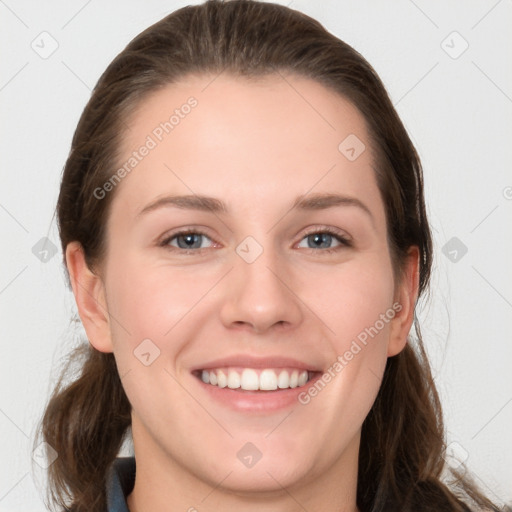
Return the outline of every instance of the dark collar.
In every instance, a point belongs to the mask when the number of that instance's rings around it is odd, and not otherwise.
[[[107,512],[129,512],[126,500],[127,496],[132,492],[135,481],[135,470],[136,466],[134,457],[123,457],[115,459],[109,471],[107,479]]]

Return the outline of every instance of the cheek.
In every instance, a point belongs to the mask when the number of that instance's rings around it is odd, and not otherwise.
[[[189,269],[171,268],[165,265],[155,266],[126,262],[124,266],[120,266],[110,274],[107,286],[111,293],[109,297],[109,310],[116,319],[126,328],[134,342],[138,339],[149,338],[162,339],[170,334],[180,321],[189,315],[215,281],[215,276],[210,277],[198,272],[194,273]],[[118,326],[112,325],[119,332]]]
[[[299,295],[328,329],[333,345],[340,350],[346,348],[347,341],[354,339],[367,328],[372,327],[378,321],[378,329],[384,335],[388,333],[389,321],[382,325],[381,316],[393,306],[394,284],[391,268],[391,263],[384,256],[376,257],[371,256],[365,258],[355,259],[343,265],[330,267],[321,271],[304,273],[307,277],[302,278]]]
[[[163,431],[168,427],[172,414],[180,414],[185,425],[198,424],[205,421],[204,414],[175,381],[175,364],[180,354],[190,341],[190,326],[194,324],[195,307],[215,281],[207,276],[195,276],[189,268],[185,271],[165,265],[152,266],[126,256],[122,263],[109,271],[107,286],[109,293],[107,299],[111,322],[111,333],[117,367],[126,393],[134,410],[142,416],[146,425],[155,425]],[[162,404],[170,404],[168,411],[163,413]]]
[[[327,370],[318,384],[308,390],[302,399],[305,404],[316,400],[316,396],[322,394],[325,398],[316,402],[336,425],[336,418],[350,416],[351,420],[346,423],[347,427],[360,425],[371,407],[378,391],[387,360],[387,347],[392,322],[396,315],[396,310],[393,306],[394,286],[390,262],[383,258],[373,260],[372,264],[368,261],[358,261],[337,270],[330,269],[329,278],[316,275],[317,293],[313,294],[313,283],[308,280],[303,285],[304,302],[313,306],[321,321],[326,327],[324,331],[326,339],[331,349],[330,359]]]

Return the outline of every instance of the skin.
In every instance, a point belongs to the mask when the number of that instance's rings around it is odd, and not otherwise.
[[[107,256],[96,274],[87,267],[79,243],[68,244],[66,257],[79,312],[91,344],[99,351],[114,352],[122,382],[132,407],[132,430],[137,468],[135,488],[128,498],[129,510],[270,511],[356,511],[357,462],[361,426],[378,392],[387,358],[400,352],[406,344],[418,290],[418,250],[411,247],[402,280],[395,283],[387,238],[384,206],[375,178],[374,163],[364,118],[350,102],[314,81],[303,77],[273,75],[252,82],[224,74],[217,77],[190,76],[147,97],[129,121],[119,160],[124,162],[172,112],[193,95],[199,103],[117,186],[107,226]],[[189,370],[203,362],[234,354],[295,357],[327,370],[363,330],[373,324],[397,301],[402,308],[309,404],[266,413],[239,413],[209,398]],[[223,200],[231,212],[218,213],[163,207],[139,216],[140,211],[157,198],[172,194],[203,194]],[[314,211],[289,210],[298,195],[334,192],[359,199],[369,210],[347,205]],[[206,231],[194,254],[184,254],[175,237],[166,248],[157,244],[181,227]],[[356,134],[367,148],[355,161],[349,161],[337,148],[349,134]],[[249,265],[234,249],[249,235],[264,249],[261,255]],[[143,365],[132,353],[148,337],[161,352],[150,366]],[[327,226],[352,239],[351,247],[342,244],[334,237],[318,247],[308,234],[324,232]],[[252,468],[244,467],[236,453],[249,441],[263,454]]]

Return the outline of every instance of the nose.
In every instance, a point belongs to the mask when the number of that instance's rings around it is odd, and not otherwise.
[[[245,328],[259,334],[263,333],[272,328],[297,327],[303,319],[303,315],[300,299],[294,289],[294,280],[292,271],[283,258],[278,258],[275,252],[265,248],[256,260],[250,263],[234,253],[234,267],[228,275],[225,285],[227,290],[226,297],[221,308],[221,320],[227,328]]]

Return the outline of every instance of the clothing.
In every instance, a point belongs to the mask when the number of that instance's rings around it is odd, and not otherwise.
[[[135,481],[135,472],[136,466],[134,457],[121,457],[116,458],[109,471],[107,478],[107,484],[106,488],[107,496],[107,512],[129,512],[126,500],[127,496],[132,492]]]

